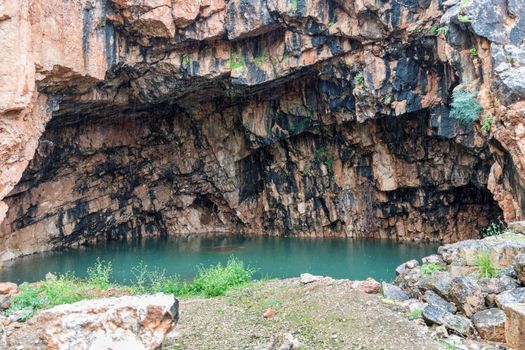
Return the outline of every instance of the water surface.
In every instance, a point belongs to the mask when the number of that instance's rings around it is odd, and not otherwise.
[[[370,276],[378,280],[392,280],[395,276],[395,268],[401,263],[411,259],[417,259],[433,253],[437,250],[437,245],[429,244],[400,243],[386,240],[318,238],[222,236],[206,237],[193,236],[188,238],[146,239],[138,241],[117,241],[89,247],[33,255],[21,258],[0,269],[0,281],[8,280],[19,283],[23,281],[36,281],[42,279],[47,272],[59,273],[72,272],[81,277],[85,276],[86,268],[94,263],[98,257],[106,261],[111,261],[113,266],[113,279],[117,282],[127,282],[133,277],[131,269],[142,262],[150,267],[157,267],[163,269],[170,275],[175,274],[184,279],[192,279],[199,264],[207,265],[226,262],[229,256],[235,256],[256,269],[258,278],[264,276],[277,278],[296,277],[305,272],[338,278],[363,279]]]

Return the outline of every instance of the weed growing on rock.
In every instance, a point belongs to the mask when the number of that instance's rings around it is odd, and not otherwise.
[[[490,131],[492,126],[495,122],[495,120],[492,114],[490,113],[486,113],[484,116],[481,127],[481,130],[483,134],[488,134]]]
[[[262,68],[264,64],[269,58],[270,57],[268,52],[266,52],[261,55],[261,56],[254,57],[253,60],[254,64],[260,69]]]
[[[484,237],[487,237],[500,235],[504,233],[506,229],[506,226],[504,222],[499,218],[497,219],[499,220],[491,222],[488,226],[481,230]]]
[[[415,309],[410,312],[406,313],[406,317],[412,320],[421,318],[422,316],[422,310],[420,309]]]
[[[234,53],[231,54],[230,64],[230,68],[233,69],[243,68],[246,67],[246,60],[244,56],[240,54]]]
[[[292,12],[296,12],[298,7],[298,0],[291,0],[291,10]]]
[[[354,81],[357,86],[360,86],[364,84],[364,80],[365,78],[364,73],[363,71],[359,71],[354,78]]]
[[[477,48],[473,48],[475,47],[471,48],[470,48],[469,52],[471,56],[478,56],[478,52]]]
[[[483,110],[480,103],[477,99],[477,94],[468,92],[462,89],[460,89],[453,92],[453,100],[451,104],[451,116],[455,118],[462,123],[469,125],[473,124],[477,120],[479,115]]]
[[[438,27],[436,35],[438,36],[442,35],[440,36],[446,37],[448,33],[449,29],[449,27],[448,26],[444,26],[439,28]]]
[[[488,252],[481,252],[483,253],[479,253],[476,257],[476,265],[478,268],[480,272],[480,276],[486,278],[491,278],[496,277],[499,272],[499,268],[498,268],[493,264],[489,254]]]
[[[438,263],[429,263],[421,265],[421,270],[420,270],[422,275],[425,276],[429,275],[435,272],[440,271],[443,269],[442,265]]]
[[[458,14],[457,17],[460,22],[465,23],[470,23],[471,21],[470,17],[468,15]]]

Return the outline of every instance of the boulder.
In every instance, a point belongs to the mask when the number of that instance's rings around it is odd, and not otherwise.
[[[389,283],[383,282],[381,285],[382,293],[384,297],[388,299],[400,301],[404,301],[409,299],[409,295],[399,287],[395,285]]]
[[[525,338],[524,334],[525,326],[525,303],[519,304],[509,304],[505,305],[504,310],[506,318],[505,323],[505,338],[508,346],[515,350],[525,350]]]
[[[309,273],[302,273],[300,276],[300,281],[302,284],[306,284],[311,283],[318,281],[322,279],[322,276],[316,276]]]
[[[396,274],[399,275],[407,273],[410,270],[414,268],[419,266],[419,264],[417,260],[413,259],[413,260],[408,261],[400,265],[396,268]]]
[[[17,293],[18,293],[18,285],[14,283],[10,282],[0,282],[0,295],[13,295]]]
[[[474,334],[474,328],[471,322],[468,318],[459,315],[455,315],[441,308],[434,305],[429,304],[423,309],[422,316],[426,323],[430,325],[433,324],[445,326],[449,330],[462,336],[466,336]]]
[[[375,294],[379,292],[381,288],[381,284],[372,278],[367,278],[366,280],[362,281],[354,281],[352,285],[353,288],[362,292],[370,294]]]
[[[525,254],[521,254],[517,256],[516,257],[513,262],[515,273],[516,271],[516,276],[523,286],[524,284],[525,286]]]
[[[393,283],[405,290],[410,290],[414,289],[416,285],[421,278],[421,276],[420,267],[415,267],[415,268],[407,270],[403,273],[398,275]]]
[[[416,286],[422,291],[431,290],[435,292],[439,295],[445,298],[448,296],[450,284],[455,276],[447,272],[443,271],[439,271],[423,277],[417,282]]]
[[[447,301],[431,290],[428,290],[424,293],[423,298],[427,303],[441,308],[451,313],[455,313],[456,309],[455,305]]]
[[[503,275],[497,278],[483,278],[479,279],[478,283],[481,288],[483,294],[498,294],[508,290],[516,289],[519,286],[516,280],[506,275]]]
[[[504,342],[505,340],[505,313],[501,309],[495,308],[490,308],[492,309],[483,310],[476,313],[472,316],[472,321],[475,327],[479,334],[483,339],[491,341]]]
[[[455,303],[458,309],[464,313],[467,317],[471,317],[476,312],[483,308],[485,300],[481,288],[475,280],[471,278],[463,276],[458,276],[452,280],[449,286],[449,300]]]
[[[62,305],[41,312],[29,322],[34,325],[39,337],[46,348],[55,349],[74,349],[78,350],[91,349],[156,349],[160,347],[165,337],[175,324],[178,319],[178,300],[171,295],[160,294],[141,296],[130,296],[81,301],[73,304]]]
[[[500,308],[504,308],[504,306],[508,304],[519,303],[525,303],[525,288],[517,288],[517,289],[506,291],[496,296],[496,303]]]
[[[437,254],[432,254],[434,255],[427,256],[422,258],[422,263],[425,264],[438,264],[442,263],[442,261],[441,256]]]

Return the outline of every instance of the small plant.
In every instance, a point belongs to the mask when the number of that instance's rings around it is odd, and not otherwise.
[[[479,115],[483,110],[478,100],[476,94],[467,92],[462,89],[460,89],[453,92],[453,100],[451,104],[451,116],[455,118],[462,123],[469,125],[473,124],[477,120]]]
[[[334,158],[333,156],[329,156],[325,161],[326,162],[324,162],[327,167],[332,170],[333,168]]]
[[[487,227],[485,227],[482,231],[482,233],[484,237],[488,237],[500,235],[505,232],[506,228],[506,226],[504,222],[499,218],[497,219],[499,220],[491,222]]]
[[[334,24],[334,22],[330,20],[328,23],[328,28],[331,28]]]
[[[291,0],[290,2],[291,6],[291,10],[292,12],[296,12],[298,7],[298,0]]]
[[[422,316],[422,309],[415,309],[410,312],[406,313],[406,317],[412,320],[421,318]]]
[[[110,284],[110,278],[112,271],[112,267],[111,262],[106,263],[104,260],[100,260],[98,257],[93,266],[87,268],[88,282],[94,285],[103,290],[108,288]]]
[[[183,55],[182,58],[182,65],[185,66],[189,66],[191,62],[191,57],[188,55]]]
[[[441,271],[443,268],[441,264],[437,263],[427,263],[422,265],[420,271],[423,276],[426,276],[438,271]]]
[[[480,276],[486,278],[492,278],[496,277],[499,272],[499,268],[498,268],[493,264],[489,254],[488,252],[481,252],[483,253],[479,253],[476,257],[476,265],[478,268],[480,272]]]
[[[357,86],[360,86],[364,84],[365,77],[364,72],[365,71],[361,71],[357,73],[354,78],[354,81]]]
[[[470,23],[471,21],[470,17],[468,15],[458,14],[457,16],[458,20],[462,23]]]
[[[253,61],[256,66],[260,69],[262,68],[264,64],[269,58],[270,57],[268,52],[265,52],[260,56],[253,58]]]
[[[243,68],[246,67],[246,60],[244,56],[240,54],[234,53],[231,54],[230,64],[230,68],[233,69]]]
[[[449,27],[448,26],[444,26],[439,28],[438,27],[436,35],[438,36],[442,35],[440,36],[446,37],[448,33],[449,29]]]
[[[483,118],[482,124],[481,126],[481,130],[483,134],[488,134],[490,131],[492,127],[492,126],[495,122],[495,120],[492,114],[490,113],[486,113]]]
[[[325,146],[319,147],[321,148],[316,149],[315,153],[315,157],[318,159],[322,158],[326,153],[327,151],[327,147]]]
[[[469,52],[471,56],[478,56],[478,52],[477,48],[471,47],[473,48],[470,48]]]
[[[437,35],[438,31],[438,26],[434,24],[434,25],[431,26],[428,31],[428,34],[433,35]]]

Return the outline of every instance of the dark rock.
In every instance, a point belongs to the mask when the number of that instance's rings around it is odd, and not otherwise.
[[[426,323],[430,325],[433,324],[441,325],[445,326],[448,330],[452,331],[460,335],[465,336],[472,335],[474,332],[474,328],[471,322],[468,318],[461,316],[453,314],[437,306],[430,304],[423,309],[422,316]]]
[[[447,298],[449,293],[449,288],[454,276],[447,272],[439,271],[423,277],[417,282],[416,286],[422,291],[431,290],[435,292],[442,297]]]
[[[525,303],[525,288],[517,288],[517,289],[506,291],[496,296],[496,304],[501,308],[506,305],[508,304],[517,303]]]
[[[385,298],[393,300],[404,301],[409,299],[409,295],[399,287],[390,283],[382,282],[382,293]]]
[[[478,332],[483,339],[491,341],[504,342],[505,340],[505,314],[503,310],[496,308],[491,308],[493,309],[483,310],[476,313],[472,316],[472,321]]]
[[[501,82],[499,86],[499,91],[504,103],[508,105],[521,101],[525,99],[525,67],[521,67],[519,68],[512,68],[507,70],[503,72],[499,75]]]
[[[462,276],[458,276],[452,280],[449,286],[449,300],[455,303],[459,310],[463,312],[467,317],[471,317],[476,312],[483,308],[485,299],[482,293],[481,288],[475,280],[471,278]]]
[[[428,304],[436,306],[447,311],[451,313],[455,313],[456,309],[455,305],[447,301],[431,290],[428,290],[424,293],[423,298]]]
[[[471,0],[465,9],[465,13],[469,16],[473,32],[478,35],[486,38],[495,43],[503,43],[506,38],[505,27],[504,29],[506,10],[506,0]]]
[[[525,254],[521,254],[515,257],[513,264],[516,272],[516,275],[519,281],[524,285],[525,285]]]

